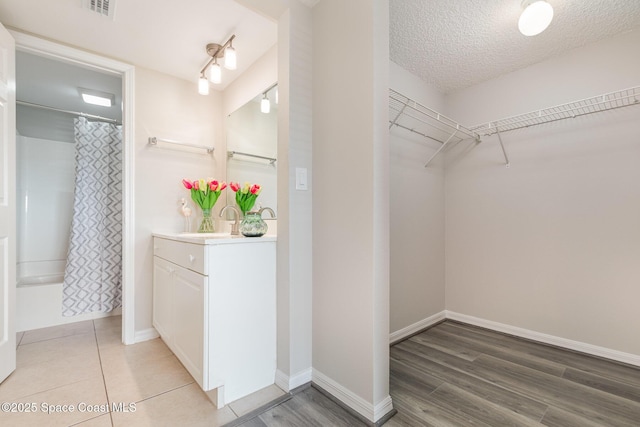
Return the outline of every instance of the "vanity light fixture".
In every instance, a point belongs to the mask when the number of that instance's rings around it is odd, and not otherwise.
[[[270,113],[270,101],[267,96],[267,92],[264,92],[263,97],[261,101],[261,112],[266,114]]]
[[[275,88],[275,101],[276,105],[278,102],[278,98],[277,83],[275,83],[272,85],[263,92],[263,97],[261,101],[261,112],[266,114],[270,113],[271,105],[268,95],[269,91],[270,91]]]
[[[217,62],[217,58],[215,58],[213,63],[210,68],[209,73],[209,77],[211,82],[215,84],[220,84],[222,80],[221,78],[222,74],[222,71],[220,66]]]
[[[115,96],[114,94],[83,88],[78,88],[80,94],[84,102],[90,104],[107,107],[113,106],[115,102]]]
[[[206,45],[206,51],[210,58],[206,64],[202,69],[200,73],[200,77],[198,83],[199,93],[206,96],[209,92],[208,88],[204,89],[204,84],[202,80],[206,75],[207,70],[209,70],[209,79],[212,83],[217,84],[221,83],[222,79],[222,73],[220,64],[218,64],[218,59],[225,58],[225,68],[232,70],[237,69],[237,59],[236,52],[232,45],[232,42],[236,35],[233,35],[222,45],[215,43],[210,43]]]
[[[207,78],[205,74],[203,73],[202,73],[198,81],[198,91],[200,95],[208,95],[209,93],[209,83]]]
[[[235,48],[233,48],[232,43],[232,39],[230,39],[229,44],[229,45],[225,50],[225,68],[229,69],[230,70],[236,70],[237,66],[237,58]]]
[[[523,0],[521,4],[524,9],[518,21],[518,27],[521,33],[526,36],[534,36],[543,32],[550,24],[553,18],[553,8],[546,0]]]

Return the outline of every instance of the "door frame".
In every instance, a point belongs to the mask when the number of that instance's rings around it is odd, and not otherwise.
[[[123,113],[123,201],[122,306],[122,343],[127,344],[135,344],[135,307],[134,266],[135,262],[134,251],[135,247],[134,174],[134,159],[135,153],[134,134],[134,89],[135,67],[132,65],[43,39],[14,30],[9,30],[15,41],[16,50],[26,52],[91,69],[116,75],[122,77]]]

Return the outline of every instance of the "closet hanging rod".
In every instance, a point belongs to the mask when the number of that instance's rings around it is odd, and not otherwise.
[[[393,126],[399,127],[412,132],[421,136],[432,140],[441,143],[439,144],[444,144],[445,141],[443,141],[427,134],[419,131],[413,128],[408,127],[398,123],[394,123]]]
[[[425,124],[442,132],[448,135],[452,132],[453,128],[446,129],[442,127],[423,119],[418,116],[410,114],[409,112],[405,112],[404,115],[413,119],[420,123]],[[445,142],[441,140],[425,133],[419,131],[412,127],[405,126],[399,123],[399,119],[395,119],[394,123],[390,123],[390,128],[393,126],[397,126],[423,136],[441,143],[441,144]],[[454,132],[459,132],[455,128]],[[458,137],[460,139],[464,139],[459,137]]]
[[[31,107],[53,111],[74,115],[97,120],[103,121],[116,124],[120,124],[117,120],[97,115],[90,114],[81,112],[72,111],[44,105],[29,102],[18,100],[16,100],[16,104]]]
[[[520,129],[536,125],[544,124],[566,119],[579,117],[585,115],[612,110],[634,105],[640,105],[640,86],[630,88],[559,105],[509,117],[499,120],[472,127],[473,130],[483,135],[487,136],[502,132]]]
[[[156,146],[160,143],[164,143],[174,145],[206,150],[207,154],[212,154],[215,148],[212,146],[208,146],[197,144],[181,142],[173,140],[157,138],[158,137],[148,137],[148,144],[151,146]]]
[[[274,158],[263,156],[247,153],[235,151],[229,151],[227,152],[228,158],[232,158],[237,155],[242,156],[250,157],[268,161],[270,165],[275,165],[276,160],[278,159]]]

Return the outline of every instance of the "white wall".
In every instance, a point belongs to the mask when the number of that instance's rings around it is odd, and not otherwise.
[[[639,325],[640,277],[640,143],[640,105],[628,108],[502,134],[513,166],[507,170],[502,163],[502,155],[495,137],[487,138],[475,148],[468,145],[448,154],[446,173],[446,304],[447,310],[634,355],[640,355],[640,341],[633,325]],[[640,58],[637,54],[640,43],[640,32],[634,31],[575,50],[567,54],[458,92],[447,97],[448,114],[465,124],[473,124],[633,86],[640,83]]]
[[[393,336],[402,336],[421,328],[421,321],[442,312],[445,308],[445,264],[444,255],[445,247],[444,172],[443,163],[439,157],[425,169],[424,164],[441,145],[399,127],[393,127],[390,131],[391,168],[390,207],[390,330]],[[443,109],[444,95],[395,63],[390,62],[390,88],[424,105],[439,111]]]
[[[277,261],[277,337],[277,368],[276,383],[285,390],[290,390],[307,383],[311,380],[312,350],[312,261],[311,257],[312,239],[312,197],[314,184],[311,161],[312,117],[311,111],[312,89],[312,10],[298,1],[262,0],[237,0],[243,4],[266,16],[278,21],[277,76],[279,95],[278,118],[278,226]],[[246,88],[237,90],[244,92],[244,100],[233,107],[225,101],[225,111],[238,107],[256,93],[268,87],[262,83],[248,84]],[[299,167],[307,168],[309,189],[305,191],[295,190],[295,169]],[[270,68],[257,71],[255,76],[269,79],[271,72]],[[224,93],[226,99],[229,87]],[[275,75],[271,83],[276,81]]]
[[[17,278],[19,284],[22,278],[44,276],[60,276],[55,280],[60,282],[65,269],[69,242],[69,235],[73,211],[75,179],[75,144],[71,141],[65,142],[21,136],[16,137],[17,152]],[[67,115],[67,121],[74,121]]]
[[[186,178],[194,179],[211,177],[223,179],[224,175],[220,173],[222,163],[226,161],[225,150],[221,150],[222,130],[221,120],[222,114],[220,93],[212,90],[209,96],[199,96],[196,84],[143,68],[137,68],[135,87],[135,200],[135,332],[142,332],[152,327],[152,272],[153,250],[151,232],[160,230],[183,231],[184,219],[179,212],[179,198],[190,200],[190,193],[182,186],[181,179]],[[216,146],[215,156],[148,146],[148,138],[152,136],[167,139]],[[194,213],[200,210],[191,203]],[[194,219],[192,230],[198,225]],[[222,204],[216,203],[216,212]]]
[[[314,186],[313,197],[313,356],[314,382],[326,388],[374,422],[389,410],[391,401],[388,394],[389,228],[388,73],[388,2],[322,0],[313,9],[313,159]],[[348,49],[335,48],[343,45],[348,40]]]
[[[278,84],[279,92],[278,121],[278,231],[277,258],[278,328],[277,383],[287,391],[311,381],[312,351],[312,197],[315,185],[312,163],[312,11],[297,1],[292,1],[289,8],[278,18]],[[295,169],[299,167],[308,169],[308,191],[295,190]]]

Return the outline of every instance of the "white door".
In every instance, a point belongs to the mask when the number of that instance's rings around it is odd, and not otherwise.
[[[0,383],[15,370],[16,364],[15,298],[16,266],[16,240],[15,157],[15,138],[16,134],[15,119],[15,43],[13,38],[7,30],[0,23]]]

